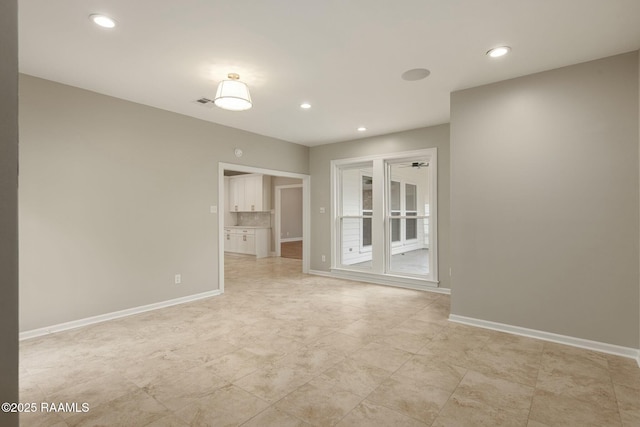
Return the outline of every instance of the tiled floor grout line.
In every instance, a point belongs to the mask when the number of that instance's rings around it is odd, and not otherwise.
[[[470,370],[465,368],[465,373],[460,379],[458,383],[454,389],[451,392],[447,400],[439,411],[437,416],[434,419],[430,425],[431,426],[435,423],[442,412],[451,399],[462,382],[467,375],[469,371]]]
[[[535,393],[538,388],[538,385],[540,374],[542,367],[542,362],[544,354],[544,343],[543,341],[541,350],[538,359],[538,363],[536,376],[536,380],[533,387],[533,391],[529,407],[529,410],[527,414],[527,424],[531,421],[530,419],[532,407],[533,407],[533,402],[535,397]]]
[[[363,398],[361,400],[357,405],[345,414],[337,424],[338,424],[352,412],[361,404],[371,396],[375,391],[381,387],[384,382],[390,378],[403,366],[410,360],[410,358],[400,365],[395,371],[391,371],[391,373],[383,380],[371,391]],[[388,409],[400,414],[400,413],[393,408],[380,404],[376,404],[382,406]],[[373,366],[367,364],[364,362],[362,363],[368,366]]]
[[[412,355],[395,370],[393,371],[370,392],[367,396],[362,399],[360,403],[366,400],[377,390],[382,386],[385,381],[389,379],[395,374],[415,356],[419,353],[410,353]],[[399,414],[406,416],[419,422],[423,424],[427,424],[420,419],[409,416],[397,411],[395,408],[388,406],[383,403],[376,403],[374,404],[382,406],[387,409]],[[427,346],[429,344],[425,342],[425,345],[419,349],[421,349]],[[346,414],[341,420],[345,418],[349,414]],[[353,411],[357,406],[352,409],[349,413]]]
[[[139,389],[157,403],[166,409],[171,414],[177,418],[180,419],[174,411],[169,408],[164,404],[158,400],[153,396],[147,392],[142,388]],[[146,424],[145,425],[145,426],[155,422],[159,420],[153,420]],[[159,419],[165,418],[164,417],[164,416],[160,418]]]
[[[620,420],[620,425],[623,425],[622,417],[622,413],[620,407],[619,401],[618,400],[617,393],[615,388],[615,384],[613,381],[613,379],[611,379],[611,384],[613,392],[615,399],[616,406],[619,420]]]

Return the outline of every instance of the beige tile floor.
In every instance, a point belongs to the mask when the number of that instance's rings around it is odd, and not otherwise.
[[[633,360],[460,325],[448,322],[449,296],[352,282],[300,274],[300,260],[269,258],[258,260],[241,256],[227,256],[225,295],[26,341],[21,344],[21,402],[89,402],[89,413],[23,414],[22,426],[331,426],[640,426],[640,370]]]

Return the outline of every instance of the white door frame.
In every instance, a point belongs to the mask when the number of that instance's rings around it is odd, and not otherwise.
[[[331,211],[332,215],[331,230],[331,271],[333,276],[342,278],[363,279],[376,283],[419,289],[431,289],[438,286],[438,258],[437,217],[437,147],[403,152],[372,155],[354,158],[331,160]],[[415,278],[408,275],[399,275],[390,271],[389,264],[391,253],[385,243],[385,236],[389,231],[390,226],[388,218],[384,218],[385,214],[376,218],[376,212],[387,212],[385,201],[389,197],[384,195],[386,189],[387,174],[385,164],[390,161],[414,157],[428,157],[431,166],[429,179],[430,193],[433,198],[430,202],[430,213],[429,228],[430,238],[429,259],[430,275],[426,278]],[[341,207],[340,192],[340,168],[346,165],[356,166],[360,163],[372,164],[374,182],[386,184],[374,186],[372,227],[383,230],[383,233],[374,233],[372,249],[374,253],[371,271],[357,271],[356,269],[343,266],[340,261],[341,243],[337,235],[339,224],[338,218]]]
[[[302,180],[303,202],[303,246],[302,273],[309,274],[310,265],[310,175],[268,169],[229,163],[219,162],[218,165],[218,258],[218,280],[220,292],[224,293],[224,240],[222,237],[224,234],[224,174],[225,170],[231,170],[241,172],[263,174],[278,177],[294,178]]]
[[[275,252],[277,257],[281,257],[281,236],[280,238],[281,230],[281,190],[291,188],[303,188],[303,184],[293,184],[289,185],[281,185],[275,187],[275,231]],[[304,244],[304,235],[303,237],[303,246]]]

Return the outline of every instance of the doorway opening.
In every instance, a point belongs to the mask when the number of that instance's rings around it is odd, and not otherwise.
[[[275,239],[276,256],[295,259],[302,259],[303,251],[303,223],[302,219],[303,201],[303,190],[301,182],[300,184],[278,185],[274,185],[275,193]]]
[[[301,247],[300,254],[302,273],[309,273],[310,199],[310,177],[307,175],[220,162],[218,169],[218,204],[220,212],[218,216],[219,248],[218,264],[220,292],[224,292],[225,268],[225,251],[228,256],[251,256],[257,259],[268,257],[281,256],[281,232],[283,228],[280,223],[283,215],[281,198],[283,189],[298,188],[299,195],[296,228],[289,228],[290,241],[295,242]],[[286,211],[285,218],[292,212]],[[276,187],[280,190],[279,196]]]

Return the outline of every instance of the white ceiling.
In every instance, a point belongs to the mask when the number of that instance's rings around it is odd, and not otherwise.
[[[221,124],[310,146],[449,122],[449,94],[453,91],[639,49],[640,45],[640,0],[235,0],[19,0],[20,72]],[[200,97],[214,98],[217,83],[230,72],[237,72],[249,86],[255,107],[245,112],[231,112],[194,103]],[[98,28],[87,17],[93,13],[106,13],[120,24],[113,30]],[[410,83],[399,78],[404,71],[420,67],[431,69],[431,77]],[[484,55],[489,48],[500,45],[512,46],[511,54],[495,61]],[[303,100],[312,104],[310,111],[298,108]],[[369,129],[362,133],[355,131],[359,125]]]

